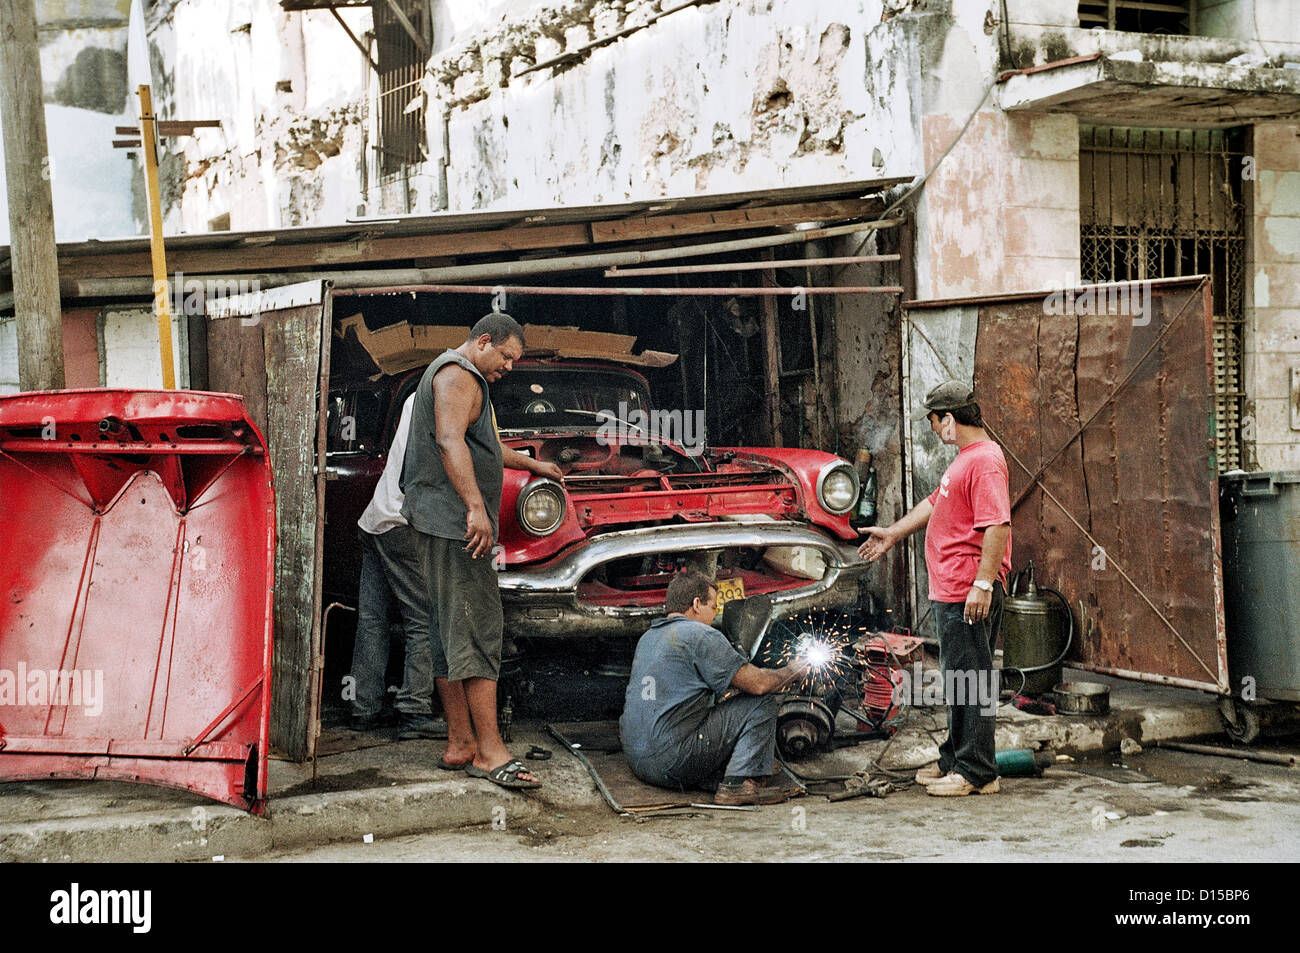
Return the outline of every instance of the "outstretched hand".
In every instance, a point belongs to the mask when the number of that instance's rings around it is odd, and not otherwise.
[[[869,562],[873,562],[877,560],[892,548],[898,542],[898,537],[885,528],[873,526],[863,529],[871,538],[865,541],[858,549],[858,556]]]

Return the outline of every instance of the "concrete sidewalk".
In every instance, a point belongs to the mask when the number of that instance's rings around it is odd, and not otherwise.
[[[551,761],[528,762],[545,782],[541,790],[522,794],[435,767],[443,744],[437,741],[391,742],[321,757],[314,782],[311,766],[271,761],[267,817],[259,818],[188,793],[119,782],[35,781],[0,784],[0,861],[207,861],[226,856],[254,857],[268,851],[374,839],[508,822],[512,830],[528,819],[608,809],[579,761],[560,749],[539,724],[516,724],[511,749],[520,756],[534,743],[554,751]],[[1222,733],[1215,696],[1198,692],[1115,680],[1067,670],[1066,676],[1111,684],[1111,713],[1106,716],[1032,716],[1005,705],[999,709],[997,747],[1049,749],[1072,756],[1115,749],[1125,737],[1146,744]],[[903,770],[933,760],[944,733],[944,709],[913,708],[899,733],[889,742],[876,741],[843,748],[796,765],[801,774],[824,776],[854,773],[882,757],[881,766]]]

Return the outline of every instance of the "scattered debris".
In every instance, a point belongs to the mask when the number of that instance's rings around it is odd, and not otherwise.
[[[1143,751],[1142,745],[1132,738],[1125,737],[1121,740],[1120,747],[1121,754],[1128,756],[1137,754]]]

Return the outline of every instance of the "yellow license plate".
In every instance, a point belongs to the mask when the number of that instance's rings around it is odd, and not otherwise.
[[[720,579],[715,582],[718,594],[717,603],[719,612],[728,601],[745,598],[744,581],[740,578],[733,579]]]

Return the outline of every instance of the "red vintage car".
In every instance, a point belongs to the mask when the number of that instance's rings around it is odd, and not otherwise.
[[[524,359],[491,390],[502,441],[519,451],[557,464],[565,475],[563,484],[516,470],[506,470],[496,557],[508,635],[524,647],[534,640],[626,638],[632,645],[662,610],[668,580],[683,566],[695,566],[717,575],[721,602],[761,593],[771,597],[774,616],[857,604],[864,564],[857,558],[849,516],[858,500],[859,479],[850,463],[828,453],[801,449],[706,446],[689,419],[652,408],[647,380],[634,369],[610,361]],[[331,392],[324,589],[332,598],[354,604],[360,566],[355,527],[383,468],[402,405],[418,383],[422,368]]]

